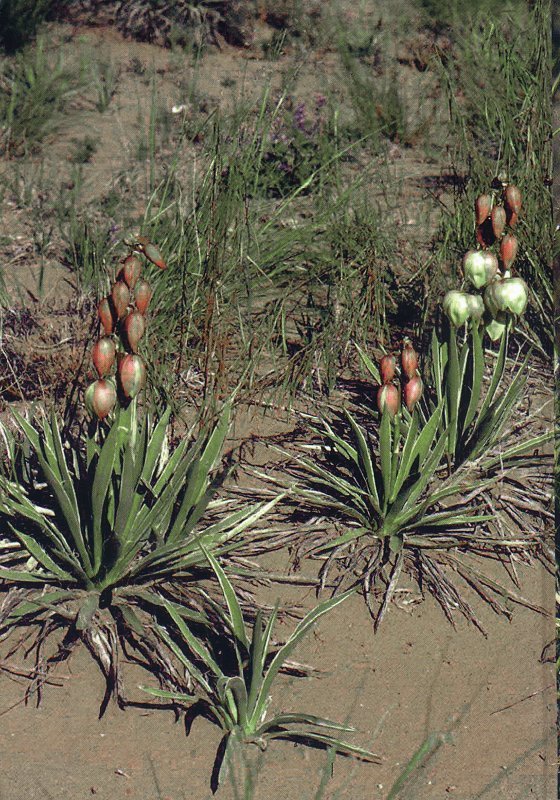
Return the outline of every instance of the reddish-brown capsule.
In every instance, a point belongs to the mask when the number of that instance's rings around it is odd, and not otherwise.
[[[477,242],[485,249],[491,247],[494,243],[496,239],[493,229],[491,218],[487,218],[484,222],[477,226],[476,235]]]
[[[140,280],[136,286],[135,295],[135,301],[137,310],[142,314],[145,314],[151,299],[153,292],[148,282],[144,280]]]
[[[502,235],[506,225],[506,212],[503,206],[494,206],[491,213],[492,228],[496,239],[499,239]]]
[[[139,342],[144,334],[146,329],[146,323],[144,317],[140,311],[137,310],[130,313],[126,318],[124,322],[124,328],[127,340],[131,350],[135,353],[137,352]]]
[[[500,243],[500,256],[505,269],[509,269],[515,260],[518,250],[518,242],[516,237],[512,234],[505,234]]]
[[[518,221],[518,214],[510,210],[511,209],[506,208],[506,218],[507,224],[511,229],[515,228]]]
[[[167,266],[158,249],[147,237],[137,237],[137,248],[154,264],[163,270],[167,268]]]
[[[383,384],[389,383],[394,378],[396,369],[396,360],[394,355],[390,354],[387,354],[380,359],[380,370],[381,380]]]
[[[111,334],[114,330],[116,320],[110,303],[109,298],[103,298],[98,305],[98,315],[100,319],[106,335]]]
[[[419,375],[414,375],[405,385],[403,389],[403,400],[409,412],[413,411],[414,407],[421,397],[423,390],[423,384]]]
[[[120,362],[118,368],[118,375],[121,388],[125,397],[132,400],[142,389],[145,385],[146,381],[146,369],[143,361],[141,357],[135,354],[127,354]]]
[[[134,255],[129,255],[124,261],[120,275],[130,289],[133,290],[139,278],[142,270],[142,263],[138,257]]]
[[[401,354],[401,365],[404,375],[410,379],[415,376],[418,368],[418,356],[410,340],[406,339],[403,344],[403,348]]]
[[[504,202],[507,209],[518,216],[520,214],[522,206],[522,198],[521,193],[518,187],[513,185],[508,185],[504,192]]]
[[[92,352],[92,361],[101,379],[108,374],[115,360],[116,348],[114,341],[108,337],[102,337],[93,345]]]
[[[490,215],[492,206],[492,196],[484,194],[476,198],[475,203],[475,210],[476,224],[479,225],[483,223]]]
[[[115,282],[112,288],[111,293],[112,302],[119,319],[122,319],[126,313],[130,299],[130,292],[128,287],[124,281],[120,280]]]
[[[391,417],[393,417],[399,412],[400,400],[399,391],[395,385],[391,383],[386,383],[379,387],[377,394],[377,403],[378,409],[381,414],[386,407]]]
[[[112,382],[103,379],[99,379],[89,387],[86,393],[86,404],[90,405],[96,416],[101,420],[105,418],[110,413],[114,407],[116,402],[116,391]]]

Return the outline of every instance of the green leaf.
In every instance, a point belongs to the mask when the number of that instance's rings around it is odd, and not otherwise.
[[[379,371],[377,367],[373,361],[361,347],[355,342],[355,346],[358,351],[361,361],[364,366],[376,383],[381,383],[381,379]]]
[[[92,488],[92,523],[93,553],[93,566],[94,574],[99,573],[103,552],[103,539],[102,528],[104,520],[103,511],[108,491],[113,475],[115,461],[117,454],[117,442],[119,431],[117,426],[113,425],[101,449],[100,455],[96,465]]]
[[[385,408],[382,414],[379,437],[380,459],[380,463],[383,486],[383,510],[386,510],[391,492],[392,460],[392,430],[393,424],[391,416],[387,408]]]
[[[257,724],[261,717],[273,682],[282,666],[300,641],[319,618],[351,596],[356,591],[352,589],[319,604],[307,614],[305,618],[300,622],[285,644],[278,650],[266,671],[252,715],[252,722]]]
[[[89,594],[81,605],[76,618],[76,629],[79,631],[84,631],[89,627],[95,613],[99,608],[99,602],[100,596],[98,592],[93,592]]]
[[[199,542],[200,547],[216,575],[220,584],[229,612],[233,632],[238,642],[242,644],[246,652],[249,652],[250,646],[246,633],[242,611],[233,587],[216,558]]]
[[[475,416],[480,400],[484,370],[484,354],[482,342],[482,337],[478,325],[474,324],[471,327],[472,346],[471,351],[472,364],[471,367],[471,379],[468,384],[470,388],[470,395],[469,402],[462,427],[462,431],[467,431]]]
[[[344,411],[351,426],[358,445],[358,451],[360,458],[360,467],[364,475],[370,494],[371,504],[377,513],[381,515],[381,510],[375,476],[373,460],[372,461],[371,452],[362,429],[347,410]]]

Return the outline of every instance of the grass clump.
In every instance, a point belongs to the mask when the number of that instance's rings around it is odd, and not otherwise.
[[[39,28],[46,20],[52,4],[52,0],[34,0],[30,2],[26,0],[0,0],[0,47],[6,54],[11,55],[22,49],[33,41]]]

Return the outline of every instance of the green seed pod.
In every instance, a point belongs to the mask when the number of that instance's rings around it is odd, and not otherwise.
[[[453,326],[458,327],[466,323],[470,316],[471,311],[467,294],[456,290],[450,290],[445,296],[443,302],[443,310]]]
[[[470,250],[465,255],[463,259],[463,268],[466,279],[476,288],[481,288],[486,285],[494,278],[498,271],[498,261],[495,255],[488,251],[482,251]]]
[[[470,318],[475,321],[479,321],[482,319],[485,309],[484,303],[482,297],[479,295],[474,295],[470,294],[467,295],[470,312]]]
[[[491,316],[499,321],[503,322],[503,314],[509,312],[518,316],[522,315],[527,307],[528,299],[528,289],[526,283],[520,278],[506,278],[506,279],[492,283],[487,288],[484,294],[484,303]]]

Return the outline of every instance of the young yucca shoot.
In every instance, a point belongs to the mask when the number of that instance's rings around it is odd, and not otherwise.
[[[301,712],[283,712],[269,716],[268,712],[272,699],[270,694],[277,677],[298,644],[320,618],[353,594],[353,590],[338,595],[318,605],[305,616],[281,647],[273,647],[272,636],[278,612],[278,604],[265,622],[261,610],[257,613],[252,632],[248,632],[242,610],[231,582],[215,557],[202,547],[221,587],[228,611],[220,611],[232,647],[237,668],[232,676],[223,663],[225,647],[222,634],[215,646],[200,641],[176,608],[169,603],[163,603],[182,640],[182,647],[178,646],[175,640],[164,627],[159,626],[159,632],[200,686],[201,696],[192,696],[143,687],[150,694],[192,705],[194,701],[202,699],[217,723],[226,732],[218,753],[218,784],[224,781],[236,748],[244,744],[256,744],[264,751],[271,740],[284,739],[321,747],[369,761],[377,761],[378,757],[369,751],[337,738],[332,732],[350,732],[355,729],[314,715]],[[193,659],[204,666],[201,670],[193,664]]]

